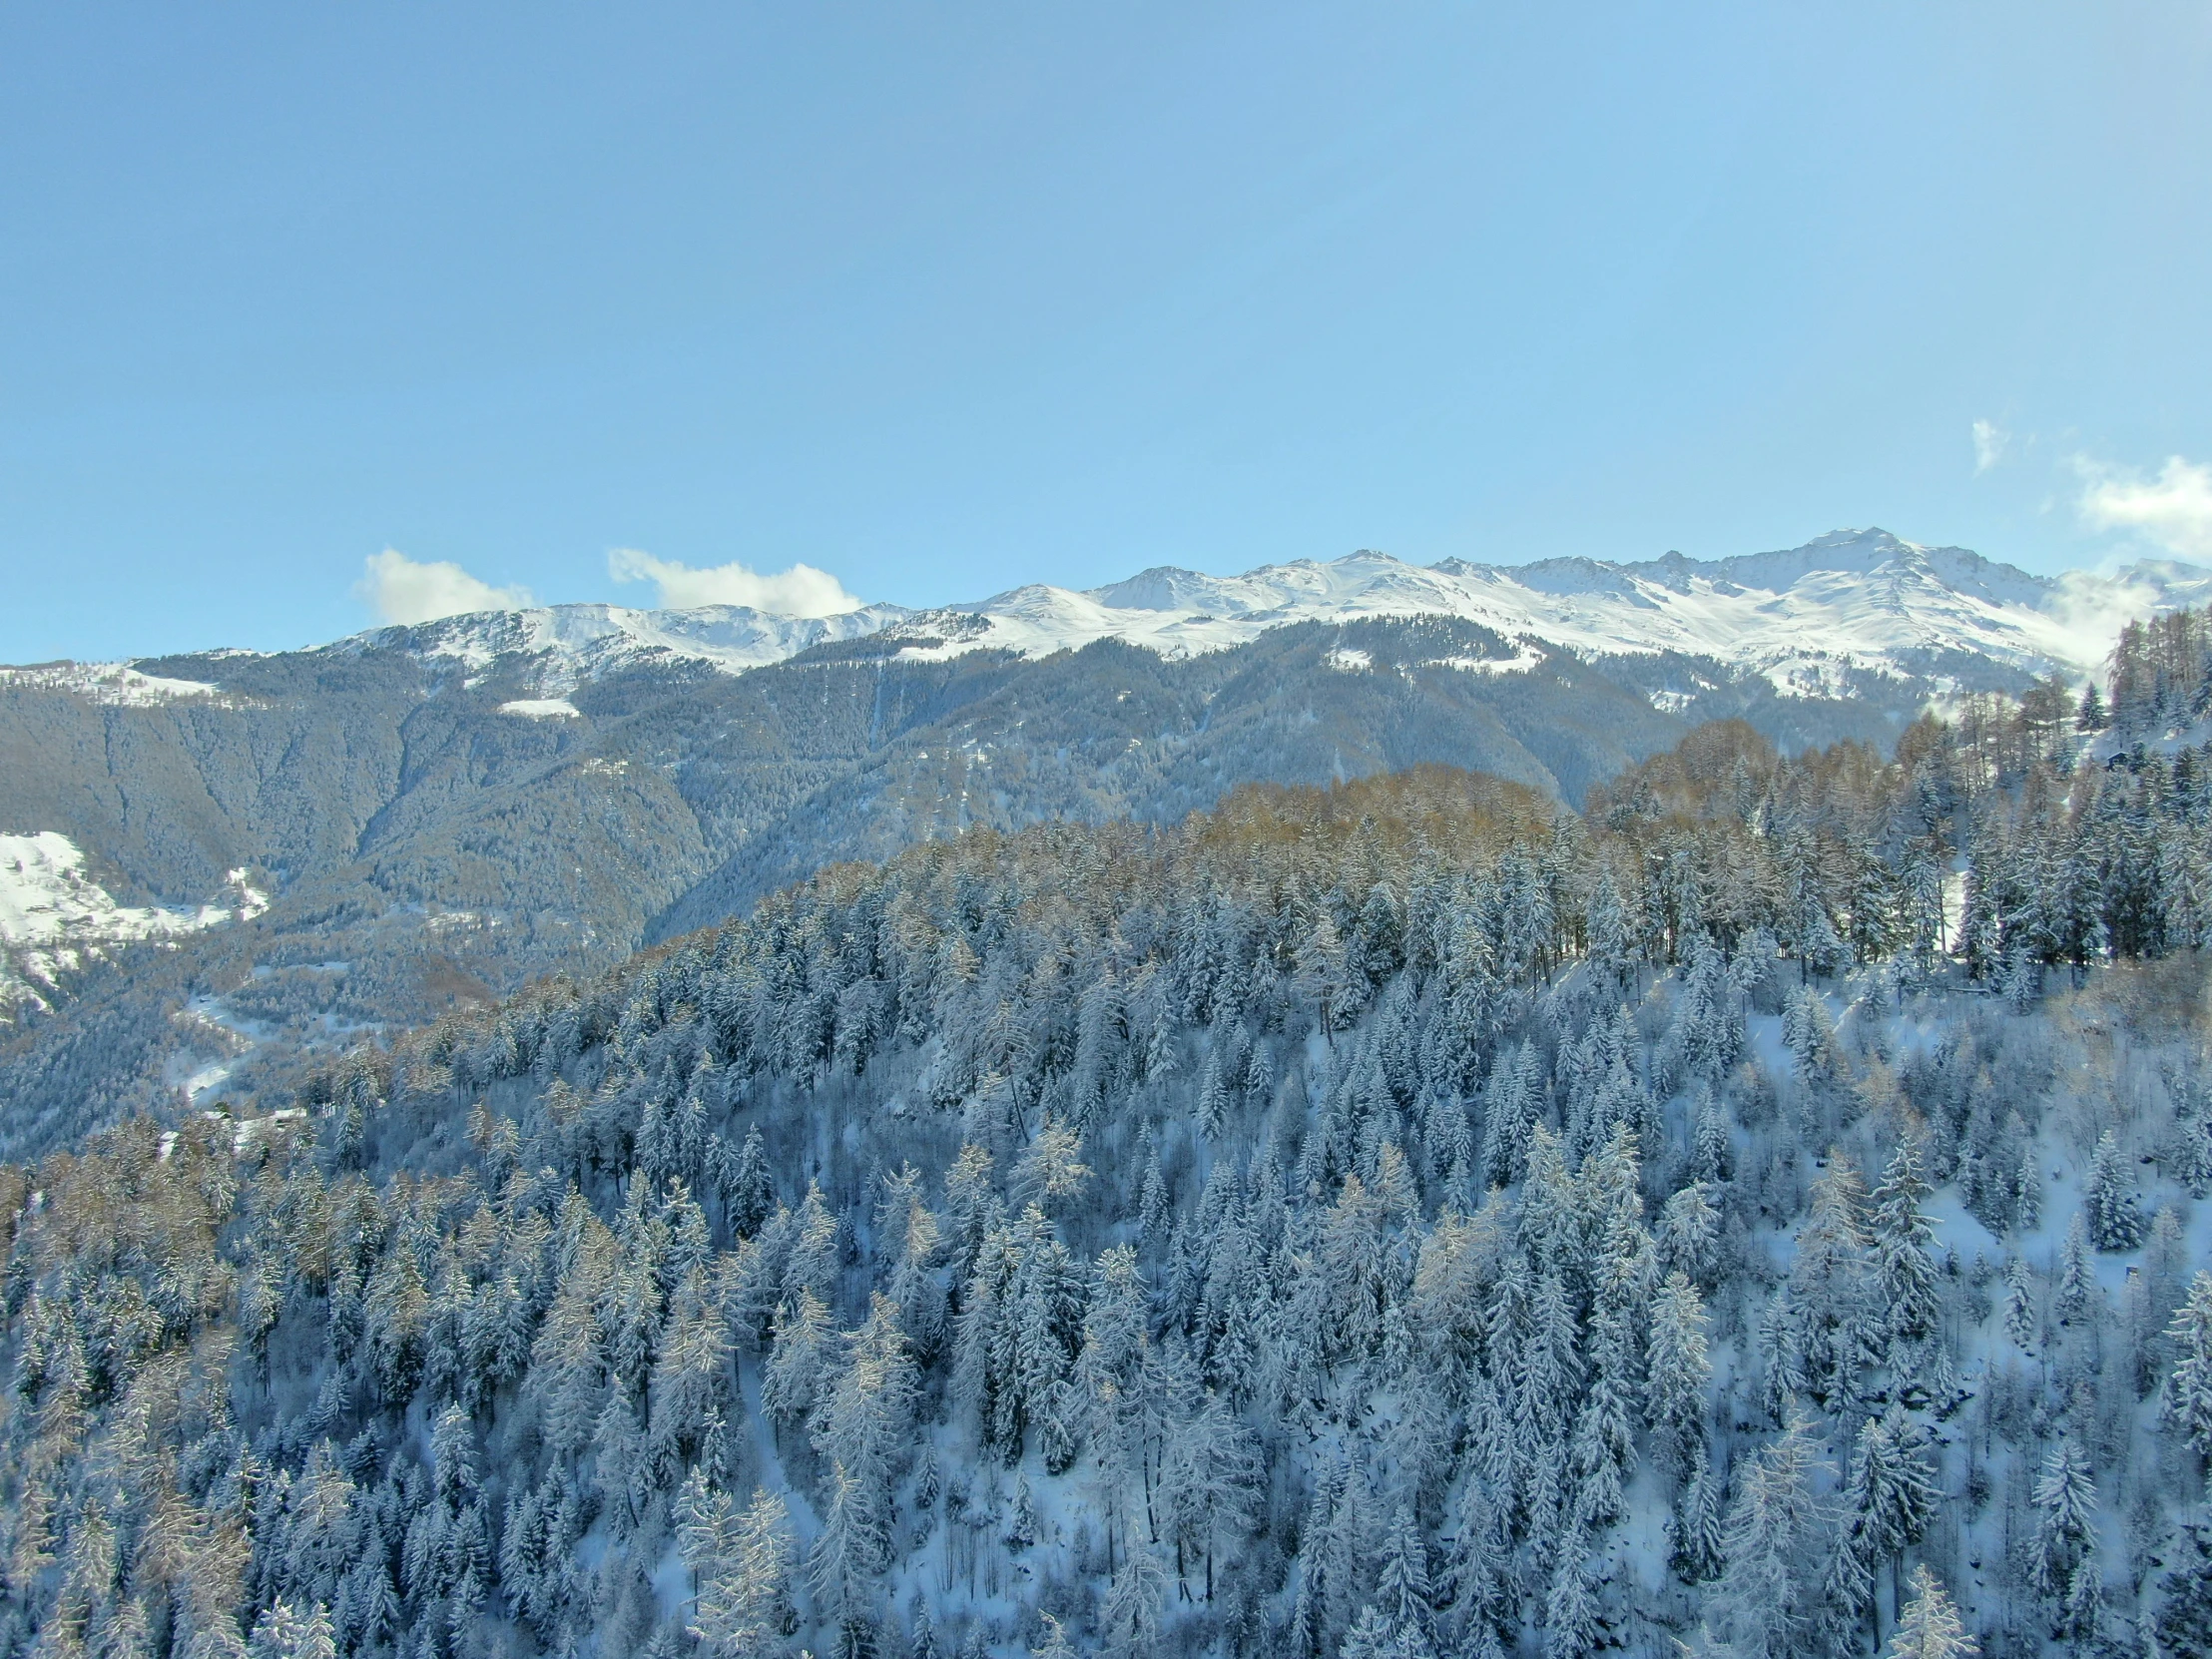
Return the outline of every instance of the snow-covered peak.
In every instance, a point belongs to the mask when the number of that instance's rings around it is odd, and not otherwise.
[[[1469,620],[1508,639],[1590,656],[1671,652],[1717,660],[1793,694],[1847,692],[1854,673],[1924,676],[1953,652],[2023,672],[2095,673],[2127,619],[2212,600],[2212,570],[2165,560],[2040,578],[1961,548],[1921,545],[1872,528],[1838,530],[1795,548],[1706,561],[1674,553],[1634,563],[1565,556],[1504,565],[1448,559],[1423,567],[1369,549],[1332,561],[1298,560],[1224,577],[1163,565],[1088,591],[1031,583],[970,604],[923,611],[878,603],[830,617],[792,617],[734,605],[658,611],[590,603],[482,612],[360,634],[325,649],[348,652],[387,650],[457,663],[472,682],[495,668],[529,693],[502,706],[513,714],[560,714],[572,690],[609,674],[652,664],[693,664],[735,675],[826,644],[881,635],[885,647],[920,660],[995,649],[1033,658],[1114,638],[1174,657],[1232,649],[1286,624],[1436,615]],[[215,686],[148,675],[126,664],[0,670],[0,684],[40,685],[115,704],[223,700]]]
[[[2092,673],[2126,618],[2212,598],[2212,570],[2169,562],[2043,579],[1955,547],[1929,547],[1871,529],[1837,531],[1798,548],[1705,562],[1674,553],[1636,564],[1561,557],[1512,566],[1448,560],[1422,568],[1371,550],[1326,563],[1299,561],[1224,578],[1164,567],[1085,593],[1033,584],[965,608],[988,624],[950,649],[1007,648],[1030,655],[1114,636],[1170,653],[1226,649],[1286,623],[1431,614],[1466,618],[1511,639],[1529,638],[1589,655],[1675,652],[1718,659],[1768,677],[1786,693],[1838,688],[1843,671],[1907,672],[1933,653],[1962,652],[2030,672]]]
[[[703,663],[733,674],[780,661],[816,645],[873,635],[911,614],[902,607],[877,605],[827,618],[787,617],[733,605],[680,610],[646,610],[603,604],[570,604],[521,610],[470,613],[416,625],[383,628],[339,642],[334,650],[396,649],[421,657],[454,659],[474,674],[509,656],[542,659],[540,687],[549,699],[589,680],[654,657]]]
[[[2127,618],[2212,598],[2212,571],[2168,561],[2043,579],[1960,548],[1927,546],[1872,528],[1838,530],[1797,548],[1705,561],[1674,553],[1635,563],[1560,556],[1507,566],[1450,559],[1422,567],[1368,549],[1331,561],[1298,560],[1225,577],[1164,565],[1088,591],[1030,583],[973,603],[925,612],[878,604],[830,618],[792,618],[735,606],[653,611],[594,604],[482,613],[358,636],[340,649],[392,648],[458,660],[473,674],[504,658],[535,658],[539,697],[553,700],[593,678],[648,660],[698,662],[732,674],[783,660],[816,645],[884,633],[912,638],[903,654],[927,660],[989,648],[1034,657],[1113,638],[1175,657],[1231,649],[1285,624],[1437,614],[1469,620],[1504,636],[1589,655],[1676,653],[1718,659],[1792,694],[1843,691],[1852,672],[1920,673],[1932,654],[1964,653],[2027,672],[2093,673]]]

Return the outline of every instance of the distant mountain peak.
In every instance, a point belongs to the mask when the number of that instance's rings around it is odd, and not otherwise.
[[[1717,660],[1738,672],[1765,676],[1787,695],[1838,682],[1838,670],[1918,675],[1931,657],[1960,651],[2020,672],[2088,674],[2102,661],[2118,618],[2212,599],[2212,570],[2168,561],[2042,578],[1960,547],[1925,545],[1870,526],[1838,528],[1794,548],[1703,560],[1673,550],[1649,560],[1617,562],[1575,554],[1500,565],[1448,558],[1423,567],[1372,548],[1327,561],[1297,559],[1225,577],[1165,564],[1087,591],[1030,582],[977,602],[922,611],[877,604],[828,618],[793,618],[731,605],[656,611],[593,603],[478,613],[354,636],[329,650],[393,649],[457,663],[472,676],[510,660],[535,677],[538,696],[558,698],[577,685],[649,660],[693,662],[734,674],[782,661],[819,645],[880,635],[914,657],[942,657],[985,648],[1033,658],[1111,638],[1177,657],[1235,648],[1280,625],[1438,614],[1473,622],[1507,639],[1529,639],[1587,657],[1672,653]]]

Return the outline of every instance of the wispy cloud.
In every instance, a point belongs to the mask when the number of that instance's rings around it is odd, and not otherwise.
[[[354,595],[386,624],[412,624],[469,612],[527,607],[534,601],[527,587],[497,587],[482,581],[451,561],[417,562],[396,551],[388,549],[365,560],[364,575],[354,588]]]
[[[2174,555],[2191,558],[2212,558],[2212,464],[2190,462],[2178,455],[2169,457],[2154,478],[2078,458],[2075,464],[2086,480],[2078,505],[2083,520],[2096,529],[2133,531]]]
[[[616,549],[608,555],[608,568],[616,582],[650,581],[657,585],[660,606],[679,609],[713,605],[741,606],[782,616],[813,618],[833,616],[859,609],[863,602],[846,590],[835,576],[800,562],[781,572],[758,572],[739,562],[698,569],[632,549]]]
[[[1971,435],[1975,459],[1974,471],[1977,476],[1987,471],[2002,459],[2011,441],[2010,434],[1991,421],[1977,418],[1971,425]]]

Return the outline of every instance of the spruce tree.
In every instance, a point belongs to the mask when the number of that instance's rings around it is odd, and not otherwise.
[[[1646,1414],[1664,1465],[1679,1478],[1687,1476],[1705,1440],[1706,1392],[1712,1374],[1705,1333],[1706,1317],[1698,1291],[1681,1272],[1672,1273],[1653,1302],[1646,1372]]]
[[[2185,1439],[2201,1457],[2212,1458],[2212,1272],[2198,1271],[2192,1282],[2187,1300],[2175,1314],[2167,1331],[2176,1355],[2174,1366],[2166,1381],[2161,1405],[2162,1422]]]
[[[2085,1457],[2070,1436],[2061,1436],[2046,1458],[2032,1490],[2038,1517],[2034,1541],[2034,1582],[2038,1593],[2057,1608],[2057,1633],[2079,1636],[2091,1633],[2094,1612],[2085,1617],[2084,1604],[2093,1599],[2097,1573],[2095,1519],[2098,1492]]]
[[[2124,1252],[2137,1248],[2142,1243],[2143,1221],[2137,1201],[2132,1170],[2124,1163],[2112,1131],[2107,1129],[2099,1137],[2083,1194],[2090,1236],[2099,1251]]]

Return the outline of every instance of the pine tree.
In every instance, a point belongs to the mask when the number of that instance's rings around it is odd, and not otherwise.
[[[1792,1351],[1811,1394],[1823,1402],[1856,1394],[1862,1370],[1875,1359],[1877,1345],[1867,1246],[1862,1227],[1863,1189],[1849,1157],[1838,1154],[1813,1186],[1809,1218],[1801,1230],[1788,1291],[1792,1313]]]
[[[2174,1544],[2177,1556],[2159,1582],[2158,1604],[2154,1625],[2157,1639],[2169,1655],[2212,1653],[2212,1515],[2201,1506],[2180,1525]]]
[[[1749,1461],[1725,1529],[1726,1570],[1711,1603],[1723,1635],[1745,1659],[1779,1659],[1793,1651],[1818,1606],[1821,1574],[1815,1551],[1828,1523],[1827,1507],[1818,1495],[1814,1477],[1818,1462],[1809,1418],[1796,1417]]]
[[[1154,1652],[1167,1576],[1165,1565],[1151,1547],[1133,1544],[1124,1555],[1112,1577],[1100,1618],[1107,1652],[1121,1659],[1147,1659]]]
[[[1524,1163],[1526,1137],[1540,1107],[1535,1096],[1540,1085],[1541,1059],[1531,1042],[1524,1041],[1510,1066],[1501,1062],[1492,1072],[1488,1087],[1481,1158],[1491,1185],[1506,1186],[1519,1178]]]
[[[1394,1630],[1414,1630],[1425,1640],[1431,1630],[1432,1610],[1426,1547],[1409,1509],[1402,1503],[1393,1510],[1390,1525],[1383,1539],[1377,1593],[1379,1606]]]
[[[810,1581],[819,1607],[839,1633],[839,1644],[847,1651],[869,1645],[886,1546],[881,1519],[886,1493],[870,1492],[840,1462],[831,1464],[822,1526],[810,1553]]]
[[[1710,1086],[1701,1084],[1697,1096],[1694,1137],[1695,1167],[1701,1182],[1718,1182],[1727,1179],[1733,1167],[1732,1146],[1727,1122],[1717,1097]]]
[[[1077,1651],[1067,1636],[1061,1620],[1049,1612],[1039,1611],[1040,1628],[1038,1640],[1029,1648],[1031,1659],[1076,1659]]]
[[[698,1584],[690,1633],[701,1641],[710,1659],[760,1659],[777,1651],[791,1617],[789,1585],[794,1549],[786,1505],[780,1495],[758,1489],[744,1511],[734,1511],[728,1495],[701,1486],[681,1509],[679,1537],[683,1555]]]
[[[2099,732],[2106,728],[2108,721],[2099,687],[2093,679],[2086,683],[2076,709],[2075,730],[2085,734]]]
[[[1338,1650],[1338,1659],[1390,1659],[1399,1650],[1400,1634],[1383,1610],[1372,1604],[1363,1608]]]
[[[1625,985],[1632,969],[1632,933],[1625,908],[1610,869],[1601,869],[1587,907],[1585,926],[1588,958],[1592,966],[1610,977],[1616,984]]]
[[[1160,1462],[1157,1508],[1166,1514],[1176,1547],[1178,1578],[1183,1574],[1186,1551],[1195,1551],[1203,1561],[1205,1599],[1213,1600],[1216,1553],[1223,1542],[1233,1547],[1249,1532],[1259,1513],[1262,1478],[1261,1457],[1253,1436],[1220,1395],[1208,1390],[1200,1403],[1169,1432]]]
[[[725,1213],[733,1230],[739,1237],[750,1238],[756,1236],[775,1208],[775,1189],[760,1125],[749,1127],[740,1155],[723,1190]]]
[[[912,1597],[911,1633],[907,1651],[907,1659],[940,1659],[928,1598],[918,1587]]]
[[[1227,1123],[1230,1105],[1229,1090],[1223,1072],[1221,1056],[1218,1047],[1210,1052],[1203,1075],[1198,1104],[1198,1128],[1210,1142],[1220,1140]]]
[[[1654,1240],[1661,1270],[1680,1273],[1696,1284],[1712,1273],[1721,1216],[1707,1197],[1705,1183],[1698,1181],[1687,1184],[1668,1198],[1662,1208]]]
[[[1018,1554],[1037,1543],[1038,1521],[1034,1499],[1026,1473],[1019,1477],[1009,1511],[1007,1527],[1003,1540],[1011,1553]]]
[[[1464,1476],[1452,1511],[1452,1534],[1447,1542],[1442,1582],[1453,1609],[1453,1622],[1464,1637],[1477,1626],[1486,1628],[1507,1612],[1514,1591],[1507,1517],[1493,1498],[1486,1477],[1471,1468]]]
[[[2033,1232],[2041,1226],[2044,1183],[2035,1145],[2030,1140],[2023,1148],[2018,1170],[2014,1180],[2014,1225],[2021,1232]]]
[[[892,1496],[909,1441],[908,1428],[917,1382],[893,1302],[879,1294],[873,1299],[868,1321],[845,1337],[846,1356],[842,1371],[820,1403],[810,1436],[816,1448],[849,1478],[852,1487],[841,1522],[848,1534],[844,1546],[863,1571],[879,1571],[887,1563],[893,1519]]]
[[[1785,1008],[1782,1032],[1784,1043],[1792,1055],[1801,1083],[1817,1092],[1835,1084],[1841,1059],[1834,1023],[1822,994],[1808,985],[1802,985],[1792,992]]]
[[[1693,1448],[1688,1475],[1669,1521],[1671,1565],[1684,1582],[1694,1584],[1719,1576],[1726,1562],[1721,1503],[1721,1477],[1712,1467],[1702,1438]]]
[[[1581,1659],[1595,1647],[1599,1634],[1599,1611],[1589,1571],[1587,1541],[1578,1521],[1561,1541],[1554,1560],[1545,1606],[1544,1659]]]
[[[795,1300],[778,1309],[770,1355],[763,1371],[762,1404],[773,1419],[786,1426],[796,1426],[809,1418],[828,1380],[832,1334],[830,1312],[812,1288],[801,1287]]]

